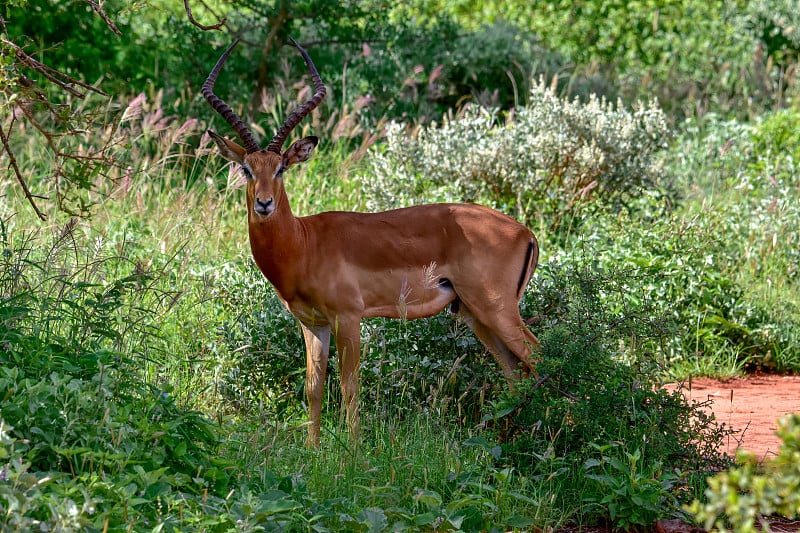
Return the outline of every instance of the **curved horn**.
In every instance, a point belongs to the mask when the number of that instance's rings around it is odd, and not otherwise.
[[[234,112],[231,107],[213,93],[214,84],[225,61],[235,46],[239,43],[239,39],[236,39],[221,56],[201,88],[204,96],[208,101],[212,108],[220,114],[236,132],[244,143],[247,153],[252,153],[258,151],[259,147],[246,125]]]
[[[288,135],[299,123],[304,118],[321,103],[326,95],[326,89],[321,79],[317,70],[308,54],[293,38],[289,37],[290,41],[299,51],[303,57],[309,69],[315,88],[315,93],[311,98],[301,105],[297,107],[287,119],[275,135],[265,150],[280,154],[283,145]]]

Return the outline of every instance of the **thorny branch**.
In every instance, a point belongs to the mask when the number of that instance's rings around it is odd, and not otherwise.
[[[45,220],[46,216],[38,207],[17,162],[15,155],[10,145],[8,137],[3,126],[2,121],[0,121],[0,141],[4,150],[7,154],[9,159],[9,164],[13,170],[16,178],[24,192],[26,198],[31,205],[34,211],[40,220]],[[0,30],[2,33],[0,37],[2,44],[10,42],[7,37],[7,32],[4,18],[0,17]],[[26,78],[22,76],[20,83],[25,86],[33,84]]]
[[[198,22],[194,17],[191,9],[189,5],[189,0],[184,0],[185,11],[186,11],[189,21],[194,25],[204,31],[215,30],[219,29],[226,24],[227,20],[224,16],[217,24],[211,25],[204,25]]]
[[[14,171],[15,175],[23,190],[26,197],[37,215],[42,221],[46,220],[46,215],[40,211],[34,199],[20,170],[13,152],[8,142],[8,139],[0,122],[0,139],[2,142],[3,147],[8,155],[10,163]]]
[[[103,9],[96,1],[92,0],[86,0],[99,16],[101,16],[107,25],[113,32],[119,36],[122,36],[122,33],[110,19]]]
[[[48,66],[42,63],[30,56],[20,47],[11,41],[5,35],[0,38],[3,44],[14,50],[17,60],[22,64],[41,74],[47,79],[60,87],[71,95],[81,99],[85,98],[85,93],[80,90],[89,91],[105,96],[108,96],[105,92],[95,87],[70,76]],[[76,90],[75,86],[81,88]]]

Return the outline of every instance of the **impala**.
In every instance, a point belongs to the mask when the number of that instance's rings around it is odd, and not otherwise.
[[[423,205],[376,213],[325,212],[305,217],[293,216],[283,180],[287,168],[307,160],[319,141],[314,135],[299,139],[283,152],[284,141],[301,120],[322,102],[327,91],[308,53],[292,39],[307,65],[315,88],[313,96],[294,110],[264,150],[260,149],[246,125],[212,90],[220,71],[238,39],[223,53],[201,88],[206,99],[237,133],[243,145],[208,131],[223,157],[240,165],[247,180],[247,206],[250,244],[254,260],[301,326],[306,348],[306,390],[310,419],[308,439],[310,446],[319,445],[321,405],[332,332],[338,353],[344,411],[353,437],[358,434],[358,373],[360,354],[360,322],[363,317],[418,318],[434,315],[449,305],[452,312],[459,313],[493,356],[512,385],[520,373],[533,373],[532,352],[539,340],[527,329],[519,313],[519,300],[538,263],[538,243],[531,231],[508,216],[479,205],[459,203]]]

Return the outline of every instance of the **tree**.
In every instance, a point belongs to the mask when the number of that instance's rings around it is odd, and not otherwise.
[[[68,209],[63,202],[67,195],[65,183],[72,182],[81,186],[80,173],[71,173],[71,167],[90,167],[106,163],[110,144],[102,145],[87,153],[78,153],[70,149],[69,137],[94,124],[98,118],[90,109],[80,105],[89,95],[109,96],[95,86],[40,61],[30,54],[9,35],[6,21],[0,14],[0,66],[0,108],[3,112],[0,119],[0,140],[10,166],[27,200],[40,219],[44,220],[46,216],[35,201],[44,197],[31,192],[23,168],[17,158],[13,147],[12,136],[19,134],[24,136],[30,128],[43,136],[45,147],[52,157],[51,177],[54,183],[59,205],[62,209]],[[100,5],[92,0],[85,1],[110,30],[119,35],[119,31]],[[27,0],[18,0],[12,3],[14,7],[21,8],[27,6]]]

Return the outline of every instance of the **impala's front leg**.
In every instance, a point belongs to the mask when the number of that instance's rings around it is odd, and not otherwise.
[[[334,332],[339,360],[343,408],[346,414],[346,420],[350,430],[351,436],[354,440],[359,436],[359,408],[358,403],[360,348],[360,318],[344,320],[340,317],[336,322]]]
[[[306,372],[306,393],[309,410],[310,423],[308,437],[308,447],[319,447],[320,440],[321,409],[330,342],[330,326],[308,326],[301,322],[301,326],[305,340],[307,365]]]

